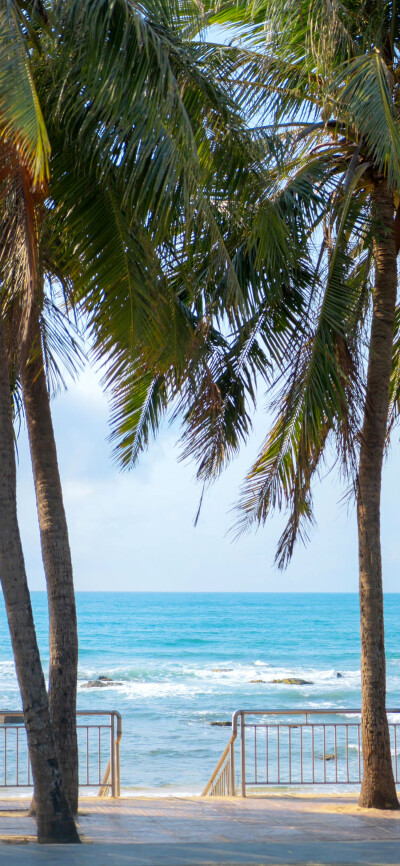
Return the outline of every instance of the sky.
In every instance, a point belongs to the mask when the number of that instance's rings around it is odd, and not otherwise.
[[[194,480],[195,465],[179,463],[179,428],[166,425],[157,440],[152,442],[134,470],[122,473],[113,462],[111,448],[108,442],[108,407],[95,373],[87,369],[76,384],[53,399],[52,409],[70,538],[76,589],[82,591],[358,592],[356,522],[355,510],[340,502],[344,491],[335,473],[329,474],[315,489],[315,514],[318,522],[307,548],[297,545],[291,565],[280,573],[273,564],[276,543],[284,526],[282,516],[274,517],[262,528],[235,541],[227,533],[234,521],[232,509],[246,471],[256,456],[266,431],[268,418],[261,406],[254,420],[254,432],[248,444],[206,495],[197,528],[193,524],[202,488]],[[45,590],[33,485],[26,431],[22,428],[18,441],[18,498],[19,518],[29,583],[31,590]],[[384,472],[382,519],[384,586],[386,592],[399,592],[400,540],[399,524],[400,502],[399,492],[400,447],[393,444]]]

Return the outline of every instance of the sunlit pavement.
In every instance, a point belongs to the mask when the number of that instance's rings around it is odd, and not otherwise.
[[[80,806],[79,829],[84,845],[39,846],[34,841],[35,823],[26,813],[28,801],[0,800],[0,864],[25,864],[48,864],[72,866],[193,866],[229,866],[235,864],[280,864],[308,864],[339,864],[375,866],[400,866],[400,813],[358,810],[355,799],[347,796],[300,796],[271,796],[245,799],[145,798],[112,800],[98,799],[82,799]]]

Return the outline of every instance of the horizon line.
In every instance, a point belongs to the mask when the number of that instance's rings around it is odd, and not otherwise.
[[[321,595],[346,595],[359,596],[358,591],[342,591],[324,590],[320,591],[310,590],[282,590],[278,591],[270,590],[117,590],[108,590],[104,589],[98,590],[88,589],[84,590],[80,589],[75,591],[76,595],[80,593],[95,594],[128,594],[147,595],[151,594],[178,595]],[[47,589],[30,589],[31,594],[32,592],[47,594]],[[400,591],[384,591],[384,595],[400,595]]]

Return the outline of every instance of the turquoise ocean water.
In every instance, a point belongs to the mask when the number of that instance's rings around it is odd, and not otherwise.
[[[229,729],[210,726],[211,721],[229,720],[234,709],[242,709],[360,707],[360,651],[358,597],[350,594],[142,593],[77,593],[80,644],[78,709],[115,709],[122,713],[124,729],[121,756],[122,784],[127,793],[154,792],[165,795],[180,792],[200,793],[230,736]],[[400,594],[385,597],[388,706],[400,707]],[[0,608],[0,709],[21,708],[4,610]],[[34,613],[44,668],[48,665],[47,632],[47,602],[45,593],[32,593]],[[83,689],[83,683],[100,675],[111,677],[122,684],[105,689]],[[291,676],[314,681],[312,686],[292,686],[273,684],[269,680]],[[259,678],[266,683],[250,683]]]

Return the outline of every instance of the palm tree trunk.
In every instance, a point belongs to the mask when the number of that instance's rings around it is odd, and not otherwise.
[[[374,216],[377,229],[377,238],[375,242],[375,283],[364,420],[361,441],[357,505],[359,549],[361,644],[362,734],[364,773],[359,802],[360,806],[388,809],[399,808],[394,782],[386,708],[386,678],[380,525],[381,474],[387,431],[397,280],[393,197],[383,180],[375,188],[373,199]]]
[[[78,753],[76,723],[78,644],[77,623],[72,566],[67,525],[64,507],[50,407],[49,395],[44,371],[39,320],[37,316],[35,323],[33,338],[33,357],[22,373],[23,395],[27,421],[41,539],[42,554],[47,584],[50,632],[49,701],[59,762],[63,777],[65,792],[74,815],[78,809]]]
[[[61,773],[59,767],[42,667],[36,637],[17,517],[16,500],[16,475],[9,378],[2,321],[0,316],[0,572],[19,685],[21,693],[35,788],[38,835],[38,842],[80,842],[64,791]]]

